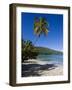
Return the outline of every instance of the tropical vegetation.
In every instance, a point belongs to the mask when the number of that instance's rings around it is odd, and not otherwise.
[[[22,39],[22,62],[26,61],[24,60],[33,59],[34,58],[35,59],[38,54],[38,52],[35,52],[34,47],[34,46],[30,40],[24,41]]]

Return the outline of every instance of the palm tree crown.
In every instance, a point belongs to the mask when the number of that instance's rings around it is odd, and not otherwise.
[[[34,33],[38,36],[40,37],[41,34],[44,34],[46,36],[48,34],[49,30],[48,29],[49,25],[46,19],[47,18],[41,17],[35,17],[34,24]]]

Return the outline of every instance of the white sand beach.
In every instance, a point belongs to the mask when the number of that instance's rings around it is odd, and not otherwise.
[[[24,69],[23,68],[22,71],[23,72],[22,75],[25,76],[36,76],[34,75],[39,76],[50,76],[63,75],[63,66],[61,65],[56,65],[52,63],[47,63],[39,60],[33,59],[28,59],[30,60],[26,60],[23,64],[22,62],[22,66]],[[25,69],[26,68],[26,71]]]
[[[61,66],[57,67],[51,70],[46,70],[38,73],[41,73],[43,77],[45,75],[46,76],[54,76],[59,75],[63,75],[63,68],[64,67]]]

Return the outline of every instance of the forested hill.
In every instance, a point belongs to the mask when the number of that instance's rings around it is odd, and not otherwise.
[[[54,50],[52,49],[47,48],[43,47],[34,47],[34,50],[39,53],[42,54],[63,54],[63,52]]]

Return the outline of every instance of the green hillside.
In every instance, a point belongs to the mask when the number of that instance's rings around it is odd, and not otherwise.
[[[63,54],[63,52],[54,50],[48,48],[42,47],[36,47],[35,46],[34,51],[39,53],[40,54]]]

